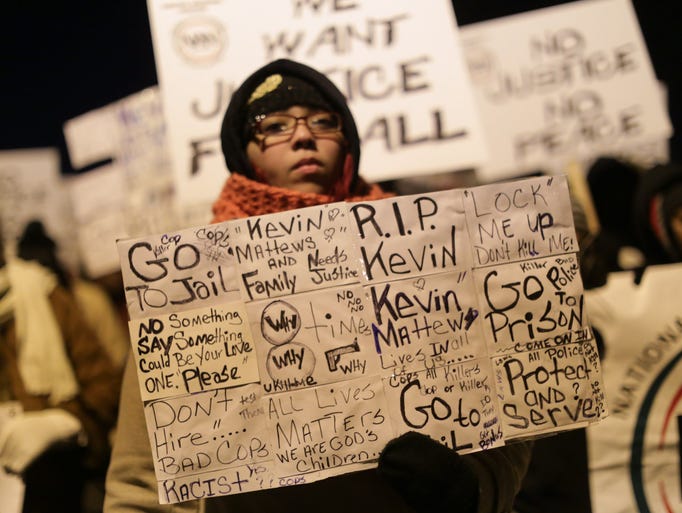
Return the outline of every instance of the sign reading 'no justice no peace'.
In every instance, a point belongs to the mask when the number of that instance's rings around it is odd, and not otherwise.
[[[564,4],[465,26],[460,31],[462,47],[469,70],[478,108],[491,152],[488,161],[478,171],[479,177],[487,181],[512,176],[539,169],[564,168],[567,162],[592,159],[605,155],[620,155],[645,162],[658,157],[657,143],[666,140],[672,133],[661,88],[657,81],[631,0],[591,0]]]

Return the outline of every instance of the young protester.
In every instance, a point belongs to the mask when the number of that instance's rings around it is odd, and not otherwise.
[[[0,408],[19,405],[19,414],[4,419],[0,424],[0,464],[5,472],[19,475],[25,484],[22,513],[77,513],[81,512],[83,487],[92,474],[104,475],[110,452],[108,435],[116,420],[121,377],[81,314],[71,295],[57,283],[57,277],[40,264],[15,258],[6,261],[0,234]]]
[[[197,511],[230,513],[345,512],[353,510],[377,513],[442,512],[464,513],[509,511],[527,466],[531,448],[527,442],[461,456],[426,436],[410,432],[388,443],[380,457],[378,468],[346,474],[308,484],[206,499],[203,504],[193,502],[160,507],[151,452],[134,365],[129,357],[122,393],[117,438],[108,475],[105,513],[183,511]],[[226,164],[231,173],[213,207],[214,222],[278,212],[337,201],[366,201],[389,196],[376,185],[368,185],[358,174],[360,143],[355,123],[342,93],[324,75],[305,65],[282,59],[268,64],[250,75],[233,95],[222,123],[221,138]]]

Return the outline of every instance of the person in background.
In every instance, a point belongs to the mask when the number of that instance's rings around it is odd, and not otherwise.
[[[38,220],[31,220],[25,227],[17,243],[17,257],[27,261],[35,261],[51,270],[57,277],[60,285],[72,292],[85,319],[93,330],[114,364],[122,371],[130,345],[129,337],[123,321],[107,291],[95,282],[81,277],[70,272],[61,262],[58,255],[58,248],[54,240],[48,235],[42,222]]]
[[[410,432],[389,442],[379,457],[378,468],[345,474],[308,484],[206,499],[203,504],[192,502],[159,506],[151,451],[135,369],[130,356],[123,384],[117,437],[107,478],[105,513],[183,511],[197,511],[231,513],[338,512],[359,511],[403,513],[416,512],[499,513],[509,511],[526,469],[530,453],[530,443],[524,442],[462,456],[422,434]],[[231,173],[213,206],[214,222],[278,212],[337,201],[361,201],[388,197],[377,185],[368,185],[358,174],[360,143],[355,123],[342,93],[323,75],[310,67],[282,58],[268,64],[250,75],[233,94],[222,123],[221,138],[226,164]]]
[[[633,205],[635,233],[644,254],[646,265],[653,265],[682,262],[682,165],[678,162],[670,162],[666,164],[655,166],[643,173],[635,193]]]
[[[22,413],[3,422],[0,428],[0,464],[6,472],[19,475],[26,485],[22,513],[78,513],[82,511],[81,495],[84,483],[90,473],[104,473],[110,453],[108,434],[116,420],[121,376],[97,340],[70,294],[58,284],[55,275],[37,263],[14,258],[6,260],[3,241],[0,233],[0,404],[19,404]]]
[[[598,233],[589,248],[584,248],[581,263],[584,284],[586,288],[595,288],[605,284],[607,275],[612,272],[635,269],[643,265],[644,257],[635,233],[633,208],[635,195],[643,169],[628,161],[609,156],[602,156],[594,160],[586,171],[586,178],[600,227]]]

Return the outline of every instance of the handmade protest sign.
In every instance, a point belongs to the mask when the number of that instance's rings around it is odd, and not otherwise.
[[[569,256],[534,260],[532,264],[524,263],[503,265],[493,270],[479,271],[475,273],[481,284],[484,300],[481,312],[486,336],[491,352],[504,352],[536,347],[531,341],[549,338],[579,329],[584,325],[582,289],[576,256]]]
[[[492,375],[489,360],[479,358],[487,353],[478,323],[478,299],[472,280],[470,247],[463,202],[463,190],[452,190],[356,204],[350,206],[354,230],[358,235],[367,294],[373,309],[372,330],[375,350],[379,360],[391,418],[398,432],[417,430],[425,432],[452,448],[464,452],[498,445],[502,437],[496,409],[493,404]]]
[[[254,384],[236,388],[224,388],[188,395],[179,395],[145,403],[145,414],[159,487],[159,498],[162,503],[179,502],[195,498],[249,491],[271,486],[270,481],[276,477],[271,470],[271,453],[268,440],[265,407],[262,403],[259,386]]]
[[[130,333],[139,372],[146,376],[142,395],[144,399],[167,397],[179,393],[193,393],[218,387],[233,386],[258,381],[258,376],[254,345],[248,326],[244,305],[240,301],[215,307],[209,307],[137,319],[130,322]]]
[[[290,394],[270,396],[268,412],[276,430],[272,446],[281,473],[302,475],[308,481],[334,474],[363,468],[370,462],[377,459],[387,440],[393,437],[393,429],[386,413],[386,401],[381,383],[373,378],[359,378],[329,385],[299,390]]]
[[[482,180],[487,181],[520,175],[540,169],[563,168],[570,162],[615,153],[637,156],[641,147],[671,137],[671,126],[633,7],[629,0],[599,0],[573,2],[465,26],[460,29],[462,46],[488,142],[495,150],[477,173]]]
[[[571,344],[531,352],[499,357],[494,359],[500,404],[504,420],[504,434],[509,439],[555,430],[562,425],[573,424],[577,427],[601,419],[605,414],[604,390],[598,380],[599,368],[594,364],[593,355],[597,355],[591,340],[574,337]]]
[[[471,279],[471,273],[453,272],[400,280],[369,286],[368,291],[374,312],[372,327],[374,345],[382,370],[400,374],[405,368],[414,366],[418,361],[420,370],[432,369],[436,366],[474,358],[486,350],[477,319],[479,315],[478,298]]]
[[[475,267],[485,267],[490,265],[532,259],[539,257],[578,252],[574,230],[570,200],[564,190],[565,185],[562,180],[550,179],[531,181],[518,181],[512,186],[498,185],[492,184],[486,187],[465,190],[464,194],[470,238],[473,249]]]
[[[499,419],[489,358],[473,359],[452,361],[426,370],[408,371],[383,378],[389,401],[388,407],[393,421],[399,432],[421,431],[451,448],[462,453],[486,449],[501,445],[503,441],[502,424]]]
[[[163,314],[206,306],[216,306],[226,302],[241,300],[235,280],[233,259],[228,250],[229,235],[224,224],[186,229],[156,236],[118,241],[118,247],[122,270],[128,277],[125,283],[126,294],[130,299],[127,304],[130,319],[146,318],[150,313]]]
[[[212,225],[195,229],[189,229],[148,239],[132,239],[118,244],[123,270],[128,277],[125,283],[128,309],[131,319],[129,326],[133,353],[141,379],[143,399],[148,400],[254,382],[258,380],[257,361],[244,305],[234,282],[234,270],[230,256],[226,251],[229,237],[224,226]]]
[[[361,171],[366,178],[377,181],[409,176],[415,173],[432,173],[472,168],[488,158],[472,92],[459,46],[458,30],[451,2],[440,0],[429,1],[428,9],[407,0],[384,3],[362,0],[327,0],[312,2],[274,2],[270,0],[256,0],[246,3],[219,0],[210,2],[148,0],[152,38],[165,109],[176,188],[182,203],[212,200],[206,196],[218,188],[225,179],[224,161],[220,150],[220,123],[232,93],[251,72],[274,59],[287,58],[310,65],[328,76],[344,94],[354,114],[363,148]],[[269,16],[253,17],[252,12],[267,12]]]
[[[492,359],[506,438],[523,437],[529,433],[555,429],[566,423],[588,422],[605,414],[598,365],[592,358],[596,353],[585,315],[579,264],[576,253],[578,246],[574,230],[569,196],[565,192],[564,180],[551,178],[521,181],[511,184],[496,184],[464,191],[468,224],[474,252],[474,276],[479,292],[483,335]]]
[[[116,252],[116,239],[128,236],[125,227],[123,208],[125,189],[124,178],[119,167],[114,164],[108,164],[68,180],[68,186],[78,238],[78,248],[83,261],[83,267],[87,277],[94,278],[115,272],[120,264]]]
[[[462,191],[453,190],[426,195],[402,197],[384,201],[357,203],[350,207],[354,229],[358,233],[364,273],[368,281],[372,282],[400,278],[410,275],[422,275],[469,267],[468,238],[461,195]]]
[[[182,220],[192,216],[190,207],[180,210],[176,206],[165,131],[165,124],[158,87],[150,87],[101,108],[68,120],[63,129],[72,165],[76,169],[86,169],[68,180],[71,202],[84,269],[89,277],[96,278],[118,270],[118,259],[113,248],[118,238],[133,237],[172,230],[184,225]],[[205,204],[203,213],[193,225],[208,222],[208,208]]]
[[[377,378],[378,368],[371,337],[371,316],[361,284],[361,270],[353,233],[349,226],[349,207],[342,202],[230,222],[231,242],[237,262],[237,270],[253,333],[257,340],[260,380],[268,405],[268,422],[272,436],[271,445],[276,471],[303,483],[358,469],[377,459],[382,447],[393,437],[393,427],[387,416],[383,387]]]
[[[257,345],[261,381],[265,392],[276,392],[307,385],[315,385],[349,379],[356,377],[377,374],[377,362],[372,348],[371,323],[368,316],[369,308],[365,309],[364,293],[361,287],[346,286],[307,293],[272,301],[260,301],[248,304],[247,310],[252,321],[252,331],[262,336],[261,343]]]
[[[353,249],[353,238],[347,226],[348,214],[346,204],[334,203],[318,207],[298,209],[293,211],[248,218],[231,222],[232,246],[241,277],[239,281],[243,296],[247,301],[272,298],[332,286],[358,282],[357,258]]]
[[[461,453],[484,450],[530,437],[596,422],[606,415],[598,357],[583,308],[583,297],[566,179],[558,176],[349,204],[336,203],[249,218],[118,243],[131,318],[131,335],[162,503],[185,501],[206,494],[221,495],[310,482],[376,465],[378,456],[388,441],[406,431],[418,431]]]
[[[64,179],[60,176],[59,161],[59,151],[55,148],[35,148],[28,149],[0,151],[0,219],[6,250],[13,254],[15,245],[29,221],[41,220],[49,236],[54,239],[57,245],[59,257],[71,270],[78,269],[79,257],[71,251],[66,251],[73,243],[75,235],[72,229],[71,210],[66,191]]]

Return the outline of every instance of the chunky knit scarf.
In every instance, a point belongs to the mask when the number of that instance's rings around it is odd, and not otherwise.
[[[0,318],[7,319],[13,316],[15,321],[18,347],[18,367],[27,392],[36,395],[46,395],[50,404],[54,405],[74,397],[80,388],[66,350],[59,326],[49,301],[49,296],[58,282],[56,277],[46,269],[36,263],[13,259],[0,270],[0,291],[5,292],[0,300]]]
[[[232,173],[225,183],[220,195],[213,205],[214,223],[233,219],[279,212],[334,202],[333,196],[311,193],[302,193],[283,188],[273,186],[252,180],[240,174]],[[385,192],[377,185],[370,185],[360,179],[349,197],[345,198],[347,202],[375,200],[393,196]]]

